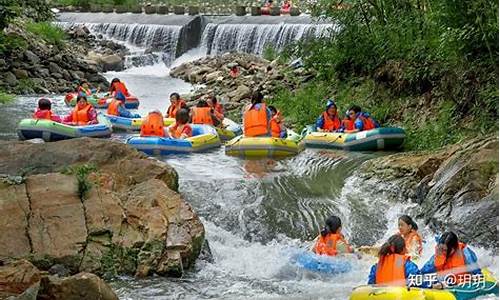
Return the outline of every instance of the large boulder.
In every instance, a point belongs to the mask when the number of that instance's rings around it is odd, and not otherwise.
[[[498,138],[494,136],[490,136],[451,146],[442,150],[424,153],[406,153],[391,155],[368,161],[361,167],[360,174],[363,179],[378,182],[390,183],[391,189],[385,184],[374,185],[373,194],[381,193],[390,201],[401,201],[398,199],[409,199],[420,206],[412,213],[437,233],[449,230],[457,232],[463,241],[488,248],[498,248],[498,228],[499,220],[498,211],[499,207],[498,196],[498,165],[499,161]]]
[[[98,274],[108,274],[125,273],[140,276],[155,274],[174,276],[181,276],[185,270],[193,265],[200,251],[204,238],[204,229],[200,220],[177,192],[177,173],[165,163],[151,159],[121,143],[102,140],[84,138],[53,143],[35,144],[24,142],[0,142],[0,174],[5,174],[0,181],[0,258],[28,259],[42,270],[48,270],[55,265],[63,265],[73,274],[77,272],[92,272]]]
[[[252,92],[250,88],[245,85],[241,85],[237,87],[237,89],[229,93],[228,92],[228,97],[230,97],[232,102],[238,102],[246,98],[248,98],[250,97]]]
[[[124,66],[124,65],[122,57],[113,54],[113,55],[104,56],[100,58],[100,62],[101,62],[103,67],[103,71],[119,71],[123,70]]]
[[[41,279],[37,297],[38,300],[118,300],[117,296],[109,286],[104,281],[94,274],[86,273],[81,273],[65,278],[60,278],[56,276],[46,276]]]
[[[25,260],[20,260],[18,261],[8,262],[0,265],[0,298],[4,299],[8,296],[12,296],[17,295],[22,293],[31,286],[35,284],[40,281],[41,277],[41,272],[33,265],[29,261]]]

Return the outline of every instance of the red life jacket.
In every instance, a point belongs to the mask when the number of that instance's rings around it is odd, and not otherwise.
[[[340,128],[341,124],[341,123],[337,115],[335,115],[333,119],[331,118],[329,114],[325,111],[322,115],[324,120],[324,123],[322,129],[327,131],[332,132]]]
[[[397,254],[390,254],[380,258],[376,268],[376,275],[375,284],[387,284],[399,286],[406,286],[405,267],[406,261],[410,258],[405,255]]]
[[[468,274],[465,260],[464,251],[466,244],[460,242],[458,247],[456,251],[447,259],[445,253],[436,253],[434,263],[439,275],[444,276],[454,274],[458,284],[462,282],[465,277],[459,275]],[[435,251],[437,252],[437,247]]]
[[[124,96],[129,97],[130,95],[124,83],[120,82],[115,82],[114,84],[113,82],[112,91],[114,96],[119,92],[121,92]]]
[[[221,121],[224,119],[224,111],[223,107],[220,103],[216,103],[214,107],[214,113],[217,118]]]
[[[376,128],[376,125],[374,121],[371,117],[366,117],[360,114],[358,117],[363,123],[363,131],[368,130],[370,130]]]
[[[41,119],[52,120],[52,114],[51,110],[41,110],[37,109],[37,110],[33,115],[33,119]]]
[[[324,236],[320,235],[317,240],[314,248],[314,252],[319,255],[337,256],[338,252],[337,249],[337,245],[338,241],[342,241],[348,248],[348,252],[352,252],[352,250],[347,242],[344,238],[342,234],[331,233]]]
[[[168,108],[167,111],[167,117],[171,118],[175,118],[176,116],[176,112],[181,108],[185,108],[186,106],[185,100],[179,99],[176,105],[171,104]]]
[[[213,121],[212,119],[211,112],[212,108],[208,107],[193,107],[192,110],[192,114],[191,118],[193,124],[202,124],[213,125]]]
[[[107,111],[107,113],[108,115],[119,116],[119,106],[121,105],[121,101],[116,99],[113,99],[109,105]]]
[[[165,136],[164,127],[164,122],[163,117],[160,113],[156,112],[152,112],[148,114],[148,115],[143,121],[141,125],[140,134],[141,137],[152,136],[163,137]]]
[[[342,120],[342,126],[344,129],[345,130],[354,130],[355,126],[354,128],[354,122],[351,120],[347,118]]]
[[[267,110],[266,105],[263,103],[260,104],[260,109],[255,109],[255,107],[250,107],[244,114],[244,135],[248,137],[252,137],[264,135],[268,135],[268,129]]]
[[[90,120],[88,116],[90,109],[92,109],[92,105],[88,103],[87,104],[84,108],[80,109],[79,108],[78,103],[75,107],[75,108],[72,113],[72,122],[73,122],[79,125],[86,125]]]
[[[172,128],[172,129],[171,133],[173,138],[175,138],[179,139],[184,132],[190,137],[192,136],[192,130],[189,124],[186,124],[182,127],[180,126],[176,123]],[[186,131],[186,127],[188,127],[187,133]]]

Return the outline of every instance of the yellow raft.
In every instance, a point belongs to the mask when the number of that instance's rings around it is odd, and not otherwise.
[[[471,284],[464,286],[457,286],[450,289],[440,290],[435,289],[413,288],[400,287],[377,285],[367,285],[358,287],[354,289],[350,297],[350,300],[459,300],[474,299],[483,295],[498,295],[499,288],[496,280],[487,269],[483,269],[482,271],[485,281],[484,283]]]
[[[225,145],[225,153],[228,155],[246,158],[271,157],[283,157],[297,155],[303,148],[303,146],[299,145],[298,139],[296,134],[290,131],[287,139],[268,137],[249,137],[239,136],[229,141]]]

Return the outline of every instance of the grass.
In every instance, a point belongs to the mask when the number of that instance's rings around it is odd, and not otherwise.
[[[58,46],[62,46],[67,37],[64,30],[48,22],[42,22],[34,23],[36,22],[31,22],[26,25],[26,30],[38,36],[50,44]]]
[[[15,95],[9,94],[1,90],[0,91],[0,104],[8,103],[9,102],[13,101]]]
[[[97,167],[92,164],[82,164],[84,165],[79,165],[65,168],[62,172],[63,174],[74,175],[76,176],[78,183],[78,193],[81,199],[84,199],[92,187],[92,183],[88,179],[89,174],[97,171]]]

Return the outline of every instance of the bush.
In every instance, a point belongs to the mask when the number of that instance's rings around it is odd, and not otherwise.
[[[9,94],[1,90],[0,91],[0,104],[2,104],[10,102],[14,99],[14,95]]]
[[[63,45],[66,38],[66,34],[64,30],[50,23],[46,22],[34,23],[27,23],[26,28],[27,30],[37,35],[52,45],[61,46]]]
[[[6,35],[2,32],[0,32],[0,54],[5,55],[5,56],[16,51],[18,51],[26,49],[27,45],[26,41],[20,37],[16,36]]]

